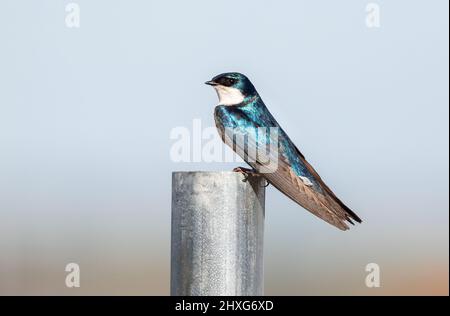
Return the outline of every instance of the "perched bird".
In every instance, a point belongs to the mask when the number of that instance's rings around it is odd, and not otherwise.
[[[216,125],[223,141],[228,145],[250,165],[253,169],[236,168],[235,171],[262,176],[271,184],[294,201],[315,215],[342,230],[348,230],[347,222],[353,224],[353,220],[361,224],[362,220],[333,193],[280,126],[269,111],[253,85],[247,77],[239,73],[223,73],[206,82],[206,84],[213,86],[219,96],[219,104],[215,107],[214,116]],[[275,151],[271,150],[263,159],[255,147],[262,146],[266,151],[269,141],[276,144]],[[261,128],[278,131],[274,133],[268,132],[262,135],[258,132]],[[267,160],[275,160],[275,169],[272,162],[270,167]]]

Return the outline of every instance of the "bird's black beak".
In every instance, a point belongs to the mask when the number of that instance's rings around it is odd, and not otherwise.
[[[213,86],[217,85],[217,83],[213,81],[208,81],[206,82],[205,83],[205,84]]]

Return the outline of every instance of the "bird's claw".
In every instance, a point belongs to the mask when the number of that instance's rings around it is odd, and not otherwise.
[[[242,167],[237,167],[233,169],[233,172],[237,172],[243,174],[244,176],[243,182],[247,182],[250,175],[254,175],[257,173],[254,170]]]
[[[244,176],[243,182],[247,182],[250,176],[260,176],[262,175],[253,169],[246,168],[242,167],[237,167],[233,169],[233,173],[234,172],[242,173]],[[266,180],[266,184],[262,187],[267,187],[270,183]]]

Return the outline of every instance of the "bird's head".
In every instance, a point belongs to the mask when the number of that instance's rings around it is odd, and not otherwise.
[[[236,72],[230,73],[224,73],[219,75],[215,77],[211,80],[206,82],[206,84],[213,86],[217,93],[219,98],[219,105],[236,105],[241,103],[245,100],[253,97],[257,94],[256,90],[253,85],[248,78],[244,75]]]

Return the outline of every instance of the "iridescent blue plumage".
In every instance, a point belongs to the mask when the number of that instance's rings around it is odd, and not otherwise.
[[[215,110],[215,117],[221,127],[235,129],[244,129],[244,134],[248,133],[258,135],[257,127],[274,127],[279,129],[279,150],[278,154],[282,155],[288,160],[296,175],[308,178],[313,184],[315,191],[323,192],[320,186],[309,171],[304,163],[300,158],[302,155],[288,136],[273,117],[266,107],[259,95],[249,98],[239,106],[235,107],[218,105]],[[267,138],[268,143],[271,138]]]
[[[251,82],[244,75],[237,73],[226,73],[215,77],[207,83],[215,87],[223,104],[216,106],[214,115],[217,127],[224,141],[238,153],[243,159],[272,184],[282,192],[314,214],[342,230],[348,229],[345,221],[352,223],[351,219],[361,222],[358,216],[342,203],[326,185],[317,173],[307,161],[278,123],[267,108]],[[276,140],[277,146],[276,156],[278,164],[276,169],[269,172],[264,172],[264,166],[257,156],[253,159],[248,155],[249,147],[267,146]],[[272,136],[262,136],[257,131],[262,128],[271,128],[278,131],[276,139]],[[245,136],[242,145],[235,141],[236,136]]]

